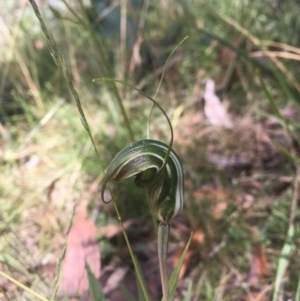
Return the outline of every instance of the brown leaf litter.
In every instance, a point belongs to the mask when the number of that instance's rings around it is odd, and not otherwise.
[[[97,231],[96,227],[92,221],[87,218],[86,207],[81,207],[77,214],[77,217],[70,230],[68,236],[65,257],[62,269],[62,273],[59,285],[59,295],[77,295],[81,296],[88,291],[89,287],[87,273],[85,267],[86,263],[90,266],[91,270],[96,278],[100,277],[101,260],[99,248],[96,235]]]

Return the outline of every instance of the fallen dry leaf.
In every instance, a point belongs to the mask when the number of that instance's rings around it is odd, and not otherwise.
[[[251,267],[250,269],[248,281],[251,283],[258,283],[268,275],[268,266],[266,257],[263,249],[261,245],[262,244],[256,244],[251,262]]]
[[[258,292],[249,292],[247,296],[245,297],[245,301],[269,301],[270,299],[270,293],[272,289],[272,286],[267,286],[262,290]]]
[[[228,203],[225,201],[220,201],[222,202],[218,202],[214,207],[213,211],[213,215],[214,219],[218,220],[222,218],[223,217],[223,213],[224,213],[228,206]]]
[[[117,235],[122,232],[122,228],[120,225],[110,224],[109,225],[103,226],[97,229],[97,234],[102,235],[109,239]],[[123,225],[125,230],[131,226],[135,221],[134,220],[131,220],[123,222]]]
[[[85,267],[85,262],[89,265],[96,278],[100,278],[100,254],[96,236],[96,227],[93,222],[87,219],[85,208],[81,208],[78,213],[75,221],[71,228],[68,236],[65,259],[63,264],[62,273],[59,286],[59,295],[83,295],[89,288],[87,275]]]
[[[205,115],[210,123],[210,124],[218,126],[224,126],[222,127],[232,128],[233,125],[231,120],[226,110],[222,104],[219,98],[215,93],[215,84],[213,80],[209,79],[208,79],[206,84],[205,91],[203,96],[205,101],[204,110]]]
[[[193,193],[194,198],[199,199],[203,199],[210,200],[213,206],[212,217],[217,220],[221,219],[223,216],[224,211],[227,209],[229,201],[230,200],[232,199],[232,193],[223,189],[217,189],[209,187],[205,187],[207,188],[199,189],[195,190]]]
[[[126,275],[128,271],[128,267],[119,267],[115,269],[108,279],[103,289],[103,293],[106,294],[107,294],[118,287],[119,286],[121,281],[123,280]]]
[[[132,55],[129,67],[130,74],[131,73],[135,72],[136,66],[138,66],[142,63],[142,59],[140,53],[141,46],[143,41],[143,37],[140,35],[139,35],[134,45],[133,46],[132,51]]]

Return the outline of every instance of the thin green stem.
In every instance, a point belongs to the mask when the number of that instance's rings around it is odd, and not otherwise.
[[[125,240],[130,254],[134,265],[138,280],[141,286],[142,291],[144,295],[145,301],[150,301],[149,299],[149,295],[146,288],[144,278],[143,278],[139,264],[132,250],[128,237],[126,232],[121,218],[116,204],[117,203],[113,202],[114,207],[117,214],[118,218],[124,237]]]
[[[148,202],[151,216],[153,226],[156,233],[158,232],[158,222],[152,209],[151,206],[150,202]]]
[[[172,51],[168,57],[164,65],[161,77],[155,94],[153,99],[156,101],[158,93],[160,89],[162,82],[163,79],[165,74],[166,67],[170,59],[179,46],[189,37],[187,36],[179,42]],[[153,102],[151,106],[150,112],[148,117],[147,130],[147,139],[150,139],[150,124],[152,113],[154,106],[155,103]]]
[[[163,164],[161,167],[161,169],[163,169],[167,163],[167,160],[171,151],[172,146],[173,142],[173,130],[171,122],[165,111],[163,109],[158,102],[142,91],[134,86],[130,84],[120,80],[109,78],[98,78],[93,80],[94,82],[103,81],[120,83],[131,88],[132,89],[136,91],[141,95],[145,97],[154,103],[161,111],[166,118],[167,121],[170,129],[170,137],[171,135],[170,141],[168,146],[168,150]]]
[[[0,272],[0,276],[4,277],[5,278],[15,284],[19,287],[26,291],[37,298],[43,301],[49,301],[49,300],[37,293],[33,290],[28,287],[12,277],[5,273],[1,271]]]
[[[170,224],[160,223],[158,229],[158,253],[160,272],[162,286],[163,296],[163,301],[167,301],[169,296],[168,287],[168,281],[167,264],[167,260],[168,246],[169,238]]]

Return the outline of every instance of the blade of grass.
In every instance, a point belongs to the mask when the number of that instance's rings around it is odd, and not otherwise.
[[[272,141],[275,146],[284,154],[293,161],[296,170],[296,174],[294,179],[293,190],[293,196],[291,204],[289,222],[289,229],[294,228],[295,218],[297,209],[299,189],[299,181],[300,169],[299,167],[300,161],[295,148],[290,138],[292,137],[300,146],[298,136],[292,129],[289,125],[288,120],[284,118],[279,110],[275,101],[268,89],[262,77],[259,72],[257,72],[261,85],[270,103],[273,110],[278,118],[282,121],[285,135],[286,139],[289,143],[289,150],[275,141]],[[275,291],[280,289],[279,285],[281,280],[278,280],[275,287],[273,298],[277,299],[277,293]],[[283,262],[280,266],[284,266]]]
[[[121,218],[117,207],[114,201],[113,203],[114,207],[117,214],[118,219],[127,245],[131,258],[133,262],[134,266],[137,276],[137,278],[141,287],[145,300],[148,301],[150,300],[145,283],[144,277],[143,277],[140,266],[132,250],[128,237],[126,232]]]
[[[286,120],[283,117],[275,102],[275,101],[265,83],[265,82],[262,77],[260,72],[257,70],[256,69],[256,73],[258,76],[259,80],[264,92],[266,95],[270,103],[272,108],[277,116],[278,117],[283,121],[286,128],[288,128]]]
[[[136,301],[136,299],[134,297],[124,285],[120,285],[120,289],[125,297],[128,301]]]
[[[8,61],[3,71],[3,81],[1,84],[1,89],[3,89],[9,70],[11,72],[10,65],[15,58],[19,65],[21,71],[29,89],[35,101],[36,106],[39,108],[43,108],[43,104],[42,100],[37,84],[32,77],[32,73],[29,68],[24,59],[24,57],[17,47],[14,47],[18,44],[19,38],[18,36],[20,32],[19,31],[21,28],[21,24],[23,16],[25,9],[26,2],[22,2],[19,8],[21,11],[21,15],[17,19],[15,25],[13,29],[13,34],[11,34],[5,22],[4,23],[1,17],[0,24],[0,29],[10,46],[12,52]],[[4,89],[0,92],[3,93]]]
[[[37,298],[43,301],[49,301],[48,299],[42,296],[28,287],[23,284],[17,280],[12,277],[1,271],[0,270],[0,275],[17,285],[19,287],[26,291]]]
[[[24,274],[25,275],[29,276],[29,273],[25,267],[15,258],[9,254],[0,254],[0,262],[4,263],[12,268],[17,271]]]
[[[174,299],[177,284],[180,271],[185,257],[187,251],[191,242],[192,236],[192,232],[190,236],[190,237],[182,254],[169,280],[168,287],[169,285],[169,296],[168,301],[173,301]]]
[[[93,300],[96,301],[105,301],[105,298],[99,283],[98,282],[98,281],[91,270],[90,267],[86,261],[85,266],[85,268],[88,276],[89,286],[90,291],[93,297]]]
[[[251,34],[249,30],[239,24],[230,18],[224,15],[221,15],[215,12],[216,11],[212,11],[210,12],[217,15],[220,19],[228,24],[233,27],[240,32],[246,37],[255,45],[261,49],[265,55],[271,59],[276,66],[289,80],[298,91],[300,94],[300,86],[293,76],[285,67],[282,63],[275,58],[267,55],[267,53],[265,50],[264,44],[257,38],[252,34]]]
[[[300,54],[300,49],[296,47],[283,43],[274,41],[265,40],[261,40],[262,45],[276,47],[276,48],[280,48],[286,51],[291,52],[298,54]]]
[[[295,301],[300,301],[300,275],[299,278],[297,288],[296,294]]]
[[[273,74],[281,86],[285,93],[291,97],[299,104],[299,97],[300,87],[299,83],[295,80],[293,76],[277,58],[269,57],[274,64],[270,66]],[[218,14],[218,13],[210,9],[209,8],[209,13],[231,26],[241,33],[255,45],[261,49],[265,54],[265,46],[260,40],[250,33],[250,31],[233,20],[226,16]],[[248,60],[252,57],[246,51],[246,56]],[[282,72],[278,72],[279,69]],[[291,83],[292,85],[294,87],[291,87]],[[291,91],[294,89],[295,91]]]
[[[278,150],[279,150],[290,159],[295,163],[298,164],[300,164],[300,159],[294,155],[286,148],[280,144],[276,141],[272,139],[271,140],[274,145],[275,145]]]
[[[256,70],[256,74],[257,74],[262,88],[267,97],[274,112],[277,117],[281,120],[286,131],[288,131],[290,135],[292,135],[294,139],[298,142],[298,146],[299,144],[300,146],[298,136],[294,134],[290,127],[287,119],[283,117],[283,116],[278,108],[278,107],[275,101],[266,85],[264,80],[259,70]]]
[[[137,281],[137,286],[138,296],[138,300],[141,301],[146,301],[144,296],[142,288],[139,281]],[[136,276],[137,280],[138,280],[138,279]]]
[[[192,297],[193,283],[194,282],[190,281],[188,287],[187,291],[184,298],[184,301],[190,301]]]
[[[251,57],[248,52],[239,47],[234,46],[234,45],[227,40],[203,28],[199,28],[198,30],[207,36],[214,40],[218,41],[218,42],[234,51],[238,56],[239,57],[245,59],[245,60],[250,62],[253,66],[263,71],[268,75],[271,75],[275,77],[277,81],[285,92],[290,98],[294,99],[295,103],[299,104],[299,95],[298,91],[293,91],[292,87],[286,81],[283,75],[279,73],[277,68],[274,67],[276,66],[264,64],[254,58]]]
[[[281,284],[282,284],[285,273],[289,263],[289,259],[290,255],[294,248],[295,247],[293,243],[295,229],[294,231],[294,225],[291,225],[288,230],[288,232],[286,240],[284,246],[283,246],[280,258],[278,264],[276,276],[272,301],[278,301],[279,296],[281,288]]]

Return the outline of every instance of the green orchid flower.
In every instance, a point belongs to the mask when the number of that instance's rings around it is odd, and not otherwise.
[[[104,202],[104,193],[106,186],[109,181],[114,181],[121,182],[125,179],[130,177],[135,176],[135,184],[139,187],[144,189],[147,195],[154,214],[160,222],[167,223],[179,213],[180,213],[183,207],[183,173],[182,166],[178,157],[172,149],[168,155],[168,146],[161,142],[149,139],[145,139],[131,143],[119,152],[110,163],[102,184],[101,195]]]
[[[104,177],[101,190],[101,195],[104,202],[104,194],[106,186],[109,181],[114,181],[121,182],[125,179],[130,177],[135,176],[135,184],[144,190],[148,198],[153,213],[160,222],[158,230],[158,251],[164,300],[168,300],[168,279],[166,265],[169,236],[169,221],[182,211],[183,205],[183,170],[179,159],[175,152],[162,142],[150,139],[145,139],[129,144],[118,153],[111,162]]]

